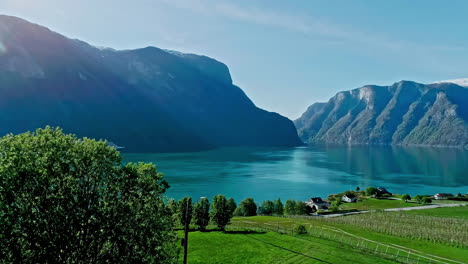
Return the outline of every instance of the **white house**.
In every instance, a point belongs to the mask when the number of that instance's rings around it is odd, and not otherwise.
[[[434,199],[438,200],[442,200],[447,199],[451,197],[454,197],[454,195],[450,193],[438,193],[433,196],[434,198]]]
[[[353,194],[346,194],[344,195],[343,195],[341,200],[344,202],[351,203],[353,203],[357,201],[357,197]]]
[[[312,208],[313,213],[314,212],[320,209],[322,209],[327,210],[330,206],[331,205],[327,202],[323,200],[319,197],[314,197],[316,198],[311,198],[307,201],[305,202],[306,204],[307,205]]]

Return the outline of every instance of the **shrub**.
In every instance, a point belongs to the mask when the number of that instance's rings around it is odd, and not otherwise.
[[[402,195],[401,199],[405,201],[406,202],[409,200],[411,200],[411,196],[409,194],[405,194],[403,195]]]
[[[373,187],[368,187],[367,189],[366,187],[365,194],[368,196],[375,196],[379,194],[377,193],[379,193],[377,188]]]
[[[296,224],[294,228],[294,233],[297,234],[306,234],[307,232],[306,227],[302,224]]]
[[[425,204],[429,204],[432,203],[432,199],[431,198],[426,196],[427,197],[423,197],[421,201],[421,203]]]

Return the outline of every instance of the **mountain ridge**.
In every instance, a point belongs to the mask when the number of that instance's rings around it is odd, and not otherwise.
[[[80,40],[68,38],[47,28],[16,17],[0,15],[0,42],[3,47],[0,52],[0,134],[23,132],[47,125],[63,127],[65,131],[88,137],[107,139],[131,152],[152,152],[197,151],[219,147],[242,146],[296,146],[301,144],[292,121],[276,113],[269,112],[257,107],[240,88],[233,84],[228,67],[223,63],[209,57],[168,51],[154,47],[148,47],[130,50],[117,50],[110,48],[98,48]]]
[[[468,89],[450,82],[444,82],[429,84],[425,84],[409,81],[402,81],[388,86],[368,85],[348,91],[339,92],[326,103],[322,103],[320,107],[312,105],[301,117],[294,121],[301,139],[306,142],[349,144],[380,144],[445,146],[468,147],[468,106],[465,106],[468,101]],[[320,111],[313,111],[319,108]]]

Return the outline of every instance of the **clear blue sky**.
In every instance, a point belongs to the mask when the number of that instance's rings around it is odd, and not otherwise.
[[[318,101],[325,101],[339,91],[355,88],[367,84],[390,84],[403,79],[426,83],[439,80],[468,77],[468,1],[464,0],[394,0],[390,1],[350,0],[333,1],[315,0],[289,1],[257,0],[78,0],[0,0],[0,13],[22,17],[73,38],[78,38],[95,45],[124,49],[151,46],[205,55],[218,59],[229,66],[235,84],[239,85],[259,107],[282,114],[295,119],[311,104]]]

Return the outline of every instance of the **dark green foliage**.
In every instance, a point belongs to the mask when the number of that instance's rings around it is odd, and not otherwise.
[[[333,205],[329,207],[328,211],[331,212],[338,212],[339,211],[339,207],[337,205]]]
[[[228,207],[231,213],[233,214],[237,207],[235,200],[232,198],[231,198],[227,200]]]
[[[183,198],[177,202],[178,208],[178,213],[180,222],[182,226],[184,226],[186,221],[191,224],[191,220],[193,215],[193,209],[192,198],[190,197],[185,197]]]
[[[228,205],[227,199],[222,195],[216,195],[213,199],[213,201],[211,205],[211,209],[210,216],[211,220],[216,226],[222,230],[224,230],[226,225],[228,225],[233,215]]]
[[[358,192],[360,191],[360,187],[356,187],[355,191],[356,189],[356,192]]]
[[[422,201],[424,197],[425,196],[419,195],[417,195],[413,197],[415,201],[416,199],[417,203],[422,203]]]
[[[242,201],[239,205],[237,212],[239,216],[255,216],[257,213],[257,206],[253,199],[254,198],[246,198],[246,199]]]
[[[234,210],[233,215],[234,216],[244,216],[245,214],[244,210],[242,208],[238,207]]]
[[[422,198],[421,203],[425,204],[429,204],[432,203],[432,199],[429,197],[426,196]]]
[[[280,199],[279,197],[274,203],[274,209],[273,214],[275,215],[282,216],[284,212],[284,208],[283,204]]]
[[[294,233],[297,234],[304,234],[308,233],[305,226],[302,224],[296,224],[294,227]]]
[[[377,193],[379,193],[377,188],[373,187],[368,187],[367,189],[366,187],[365,194],[368,196],[375,196],[379,194]]]
[[[176,235],[173,231],[173,227],[170,209],[164,204],[163,194],[168,187],[161,174],[157,172],[154,165],[141,163],[121,165],[120,153],[104,142],[63,134],[62,130],[47,128],[19,135],[8,135],[0,139],[0,259],[6,263],[118,263],[176,263],[177,259]]]
[[[411,196],[408,194],[404,194],[401,199],[405,201],[406,202],[409,200],[411,200]]]
[[[259,206],[258,210],[258,214],[261,215],[272,215],[274,212],[274,208],[275,206],[273,202],[268,200],[267,201],[263,201],[261,205]]]
[[[298,200],[297,202],[296,200],[296,214],[299,215],[306,215],[307,213],[307,208],[311,208],[310,207],[306,205],[303,201]]]
[[[210,207],[210,206],[209,202],[207,198],[202,198],[195,204],[194,208],[194,212],[193,217],[194,223],[198,226],[201,231],[205,230],[209,223],[210,219],[209,211]]]
[[[287,200],[285,204],[284,210],[284,214],[287,215],[295,215],[297,214],[296,207],[296,202],[293,200]]]

